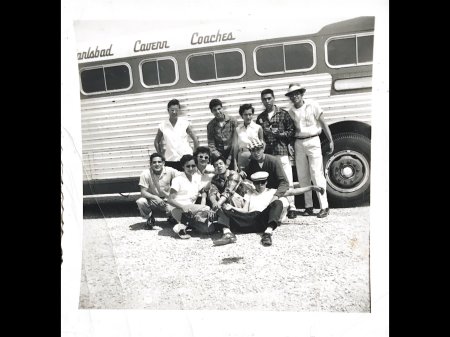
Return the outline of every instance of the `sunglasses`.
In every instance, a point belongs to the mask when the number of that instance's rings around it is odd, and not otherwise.
[[[197,166],[195,165],[185,165],[185,168],[194,168]]]
[[[209,159],[209,156],[205,156],[199,155],[198,158],[201,159]]]
[[[267,180],[263,180],[265,181],[254,181],[253,183],[256,185],[261,185],[267,183]]]

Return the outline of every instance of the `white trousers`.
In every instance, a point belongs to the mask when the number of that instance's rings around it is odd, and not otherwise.
[[[320,137],[317,136],[303,140],[299,139],[295,140],[295,160],[298,179],[301,188],[311,185],[311,180],[314,185],[316,185],[325,189],[323,196],[317,192],[317,194],[320,204],[321,209],[328,208],[328,204],[326,190],[326,180],[324,175],[322,154],[320,141]],[[304,194],[305,198],[305,208],[313,207],[312,191],[309,191]]]
[[[283,170],[284,170],[288,180],[289,186],[291,188],[293,188],[293,177],[292,168],[288,155],[276,155],[280,160],[282,164]],[[287,199],[291,208],[295,208],[295,197],[293,196],[288,196]]]

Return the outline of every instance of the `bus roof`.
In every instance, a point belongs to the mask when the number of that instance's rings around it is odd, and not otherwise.
[[[79,63],[107,60],[171,51],[209,47],[228,44],[284,37],[330,33],[337,34],[363,26],[369,26],[373,28],[374,16],[353,18],[341,17],[312,17],[292,22],[272,20],[250,24],[242,20],[233,22],[229,21],[199,22],[194,25],[181,22],[143,21],[75,21],[75,31],[77,43],[77,55]]]

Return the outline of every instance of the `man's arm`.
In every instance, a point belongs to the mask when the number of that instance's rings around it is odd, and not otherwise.
[[[233,195],[236,191],[240,184],[242,179],[240,175],[235,171],[230,171],[230,173],[226,179],[224,192],[221,194],[221,198],[219,200],[219,206],[223,204],[226,200],[230,200]]]
[[[163,135],[160,129],[158,129],[158,131],[154,141],[154,146],[155,148],[157,153],[162,154],[163,154],[162,152],[161,145],[161,141],[163,137]]]
[[[275,157],[273,164],[274,169],[274,173],[276,177],[278,183],[278,187],[276,192],[275,193],[274,197],[277,197],[271,200],[273,201],[281,197],[282,197],[289,188],[289,183],[279,158]]]
[[[191,126],[189,125],[186,130],[186,133],[190,136],[194,143],[194,153],[199,145],[199,142],[197,137],[191,128]]]
[[[324,131],[326,136],[329,141],[330,150],[327,152],[325,153],[329,154],[333,153],[334,149],[334,144],[331,132],[326,122],[323,117],[323,113],[320,114],[318,121]]]
[[[299,195],[312,190],[315,191],[320,192],[318,193],[323,194],[325,190],[321,187],[313,185],[314,186],[306,186],[306,187],[290,189],[285,192],[284,197],[291,196]]]
[[[294,137],[295,133],[295,126],[294,122],[287,111],[285,111],[283,119],[284,131],[279,134],[279,137],[287,141],[288,141]]]
[[[215,143],[214,133],[213,122],[211,121],[207,126],[207,137],[208,147],[210,148],[211,154],[211,155],[220,156],[220,152],[217,149]]]
[[[210,200],[212,207],[213,210],[216,210],[218,207],[217,196],[219,192],[217,186],[213,183],[211,183],[210,188],[208,192],[208,199]]]
[[[140,187],[141,196],[150,200],[152,200],[156,202],[158,204],[165,204],[165,202],[158,196],[153,194],[148,191],[148,188],[141,186]]]
[[[227,203],[225,204],[223,204],[222,209],[229,211],[234,210],[234,212],[243,213],[249,213],[249,200],[245,199],[244,200],[244,204],[242,208],[238,208]]]

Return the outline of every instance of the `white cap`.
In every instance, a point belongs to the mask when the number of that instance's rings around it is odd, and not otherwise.
[[[251,179],[252,181],[256,181],[267,180],[269,173],[265,171],[259,171],[257,172],[256,172],[251,175]]]

